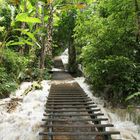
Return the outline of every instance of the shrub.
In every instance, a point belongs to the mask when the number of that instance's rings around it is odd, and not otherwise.
[[[139,49],[140,47],[139,41],[136,37],[136,33],[138,32],[137,23],[135,22],[137,13],[135,10],[135,5],[133,1],[122,1],[118,0],[118,1],[109,0],[107,1],[101,0],[81,12],[78,13],[77,17],[76,26],[74,30],[75,32],[75,42],[80,60],[82,63],[85,69],[84,71],[86,76],[88,76],[93,86],[93,89],[103,97],[113,103],[114,102],[118,104],[123,103],[128,96],[133,94],[139,92],[140,88],[140,67],[139,69],[140,61],[139,57],[140,53]],[[136,97],[138,102],[139,98]]]
[[[16,89],[17,85],[15,81],[11,78],[11,75],[7,74],[5,68],[4,67],[0,67],[0,97],[5,98],[3,97],[8,97],[10,92]]]
[[[25,57],[21,56],[15,52],[9,49],[5,49],[2,56],[2,65],[5,69],[6,72],[16,79],[21,71],[24,71],[24,68],[25,70],[28,63],[28,61]]]
[[[139,86],[137,82],[139,80],[135,78],[137,67],[134,63],[127,58],[122,56],[109,56],[104,59],[100,59],[94,63],[89,63],[85,68],[85,72],[90,78],[90,80],[95,90],[100,93],[100,95],[104,97],[105,99],[115,101],[118,103],[123,103],[127,96],[139,90]]]
[[[24,71],[24,68],[25,70],[28,62],[26,58],[17,54],[16,52],[12,51],[9,49],[4,49],[1,56],[0,71],[0,97],[5,97],[9,96],[10,92],[11,92],[16,89],[17,85],[18,81],[19,83],[18,77],[20,73],[20,72]]]

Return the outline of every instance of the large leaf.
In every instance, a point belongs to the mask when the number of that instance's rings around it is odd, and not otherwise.
[[[24,22],[31,23],[41,23],[41,20],[38,18],[30,17],[26,14],[28,13],[21,13],[16,16],[16,21]]]
[[[0,17],[0,21],[3,21],[4,19],[4,17]]]
[[[38,43],[33,33],[29,32],[25,30],[20,30],[23,31],[21,32],[25,34],[30,38],[31,38],[36,45],[40,48],[41,48],[40,44]]]
[[[126,100],[127,101],[134,98],[135,97],[140,96],[140,92],[137,92],[127,97]]]
[[[20,45],[18,46],[23,45],[26,43],[21,41],[20,41],[18,42],[10,41],[6,43],[7,48],[9,46],[13,46]]]
[[[19,38],[20,41],[16,42],[12,41],[7,42],[6,45],[7,46],[17,46],[15,45],[20,46],[21,46],[26,44],[30,46],[31,46],[35,45],[30,41],[26,40],[23,38]]]
[[[33,33],[29,32],[28,29],[14,29],[21,32],[26,35],[31,39],[32,39],[33,42],[40,48],[41,48],[40,44],[38,43]]]
[[[34,45],[31,41],[25,40],[22,41],[26,42],[24,43],[30,46],[34,46]]]
[[[5,27],[0,26],[0,32],[3,32],[5,28]]]
[[[25,34],[35,42],[37,41],[33,33],[29,32],[26,30],[21,30],[22,33]]]

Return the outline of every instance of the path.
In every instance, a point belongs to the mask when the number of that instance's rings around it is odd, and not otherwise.
[[[53,80],[48,99],[46,104],[46,108],[43,121],[45,121],[44,128],[44,132],[40,132],[41,138],[43,140],[111,140],[111,135],[117,135],[121,133],[117,132],[114,132],[106,131],[107,126],[108,127],[113,127],[113,125],[111,124],[102,124],[102,122],[104,122],[108,120],[108,119],[103,117],[104,114],[101,113],[100,110],[95,103],[91,101],[91,100],[82,89],[77,82],[75,82],[72,76],[64,70],[64,67],[60,58],[56,58],[54,61],[54,66],[58,69],[62,69],[59,71],[54,71],[53,74]]]

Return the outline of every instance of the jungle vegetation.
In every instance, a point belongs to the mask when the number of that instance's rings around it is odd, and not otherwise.
[[[0,97],[6,97],[23,81],[29,81],[47,79],[51,78],[48,71],[51,69],[53,62],[53,57],[62,53],[67,48],[69,48],[69,60],[68,69],[70,73],[77,73],[78,65],[81,64],[83,69],[83,74],[91,86],[95,94],[116,105],[139,104],[140,98],[140,0],[116,0],[118,1],[110,0],[0,0]]]

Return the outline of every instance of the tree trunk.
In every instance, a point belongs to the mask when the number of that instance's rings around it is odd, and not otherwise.
[[[53,8],[52,3],[49,3],[48,8],[49,13],[49,17],[47,27],[47,37],[42,37],[42,46],[40,60],[40,69],[44,69],[45,67],[45,62],[46,56],[52,58],[52,38],[53,24]],[[43,23],[43,27],[45,28],[44,17],[44,11],[43,14],[42,19]]]
[[[76,57],[76,50],[74,45],[73,42],[70,41],[68,52],[69,54],[69,58],[68,62],[69,60],[68,65],[68,71],[71,73],[76,73],[77,72],[77,68]]]
[[[49,12],[49,16],[47,28],[47,40],[46,49],[48,57],[52,58],[52,39],[53,25],[53,7],[52,3],[49,3],[49,7],[48,8]]]
[[[45,64],[46,51],[45,46],[45,42],[46,42],[45,40],[45,36],[42,36],[41,38],[41,42],[42,46],[40,56],[40,69],[44,69],[45,65],[44,62]],[[44,15],[44,6],[42,6],[42,18],[41,16],[42,20],[42,27],[45,28]]]
[[[134,0],[135,2],[135,8],[136,14],[136,18],[137,22],[136,20],[137,24],[137,28],[136,41],[139,42],[140,38],[140,9],[138,0]]]
[[[45,59],[46,55],[45,42],[45,37],[43,36],[41,41],[42,43],[42,45],[40,57],[40,69],[44,69],[45,67]]]
[[[140,39],[140,6],[139,8],[140,4],[138,0],[134,0],[135,7],[136,19],[136,24],[137,28],[136,35],[136,47],[137,51],[136,56],[135,58],[137,62],[140,62],[140,43],[139,45]]]
[[[73,34],[74,34],[73,29],[74,29],[75,17],[74,19],[75,14],[74,11],[72,11],[68,13],[69,15],[69,32],[68,47],[69,45],[68,52],[69,56],[68,61],[68,71],[73,74],[77,73],[77,69],[76,56],[76,47],[75,49]]]
[[[19,51],[22,56],[24,53],[25,45],[21,46],[21,47]],[[27,10],[27,0],[24,0],[24,12],[28,11]],[[22,22],[21,29],[25,29],[26,27],[26,23],[24,22],[23,24]]]
[[[69,39],[68,43],[69,41],[68,55],[69,55],[68,60],[68,71],[73,74],[77,72],[76,56],[76,49],[74,45],[74,40],[72,36],[73,34],[73,30],[69,31]]]
[[[36,9],[36,16],[34,17],[38,18],[42,18],[41,17],[39,13],[39,3],[37,1],[35,5]],[[35,29],[38,29],[40,25],[37,23],[36,22]],[[38,34],[36,37],[39,41],[39,37],[40,38]]]

